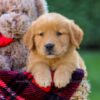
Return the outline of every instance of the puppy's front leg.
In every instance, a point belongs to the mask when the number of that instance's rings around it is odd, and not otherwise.
[[[45,87],[50,86],[52,81],[50,70],[48,65],[44,63],[36,63],[33,67],[31,71],[36,81],[40,86]]]
[[[55,71],[54,78],[54,83],[56,87],[61,88],[66,86],[70,81],[72,73],[75,69],[76,68],[74,68],[70,65],[65,65],[67,64],[59,66],[57,70]]]

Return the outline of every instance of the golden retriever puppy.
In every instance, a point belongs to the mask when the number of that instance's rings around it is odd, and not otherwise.
[[[49,13],[41,16],[35,21],[32,24],[28,31],[25,35],[24,38],[24,42],[29,50],[29,53],[27,67],[27,71],[32,73],[33,74],[36,81],[40,86],[42,86],[46,87],[50,85],[52,81],[51,72],[52,69],[54,72],[54,76],[53,81],[56,87],[61,88],[66,86],[70,81],[72,73],[78,68],[81,67],[85,70],[85,66],[84,63],[76,50],[76,48],[79,48],[79,46],[82,40],[83,36],[83,32],[79,26],[77,25],[71,20],[59,14],[55,13]]]

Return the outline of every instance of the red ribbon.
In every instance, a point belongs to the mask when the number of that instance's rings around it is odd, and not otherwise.
[[[11,38],[8,38],[2,35],[2,33],[0,33],[0,47],[4,47],[12,43],[13,42],[15,41]]]

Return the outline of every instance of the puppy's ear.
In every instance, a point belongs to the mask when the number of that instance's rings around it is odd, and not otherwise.
[[[79,26],[74,23],[74,21],[71,21],[69,25],[69,30],[70,28],[69,32],[70,30],[71,43],[77,48],[79,48],[79,46],[83,38],[83,31],[82,30]]]
[[[32,24],[31,27],[29,27],[28,31],[26,33],[23,38],[23,41],[26,46],[29,50],[34,49],[35,49],[34,36],[34,28],[33,30],[34,24]]]

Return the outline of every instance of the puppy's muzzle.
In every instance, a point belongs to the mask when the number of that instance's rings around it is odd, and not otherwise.
[[[48,55],[52,55],[53,54],[53,50],[55,45],[51,43],[49,43],[45,45],[45,48]]]

